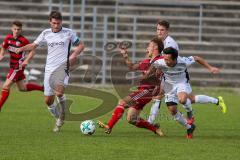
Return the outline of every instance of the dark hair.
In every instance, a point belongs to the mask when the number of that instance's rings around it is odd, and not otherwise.
[[[160,55],[162,51],[163,51],[164,47],[163,41],[157,37],[155,37],[150,41],[153,42],[156,44],[157,44],[159,53]]]
[[[163,26],[168,30],[170,27],[170,25],[168,21],[164,20],[159,20],[157,23],[157,25],[159,25]]]
[[[163,54],[170,54],[172,59],[172,60],[176,60],[178,56],[178,52],[175,48],[171,47],[167,47],[169,48],[165,48],[163,51]]]
[[[16,20],[12,22],[12,25],[15,25],[19,27],[22,27],[22,23],[20,21]]]
[[[59,20],[62,20],[62,14],[58,11],[51,11],[50,16],[49,14],[49,18],[50,22],[52,18]]]

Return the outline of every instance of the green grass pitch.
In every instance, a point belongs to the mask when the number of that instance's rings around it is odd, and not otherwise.
[[[11,94],[0,115],[0,160],[18,160],[39,159],[57,160],[61,159],[74,160],[147,160],[202,160],[239,159],[240,153],[240,94],[228,89],[195,89],[195,93],[202,93],[214,96],[222,95],[228,107],[228,113],[223,115],[218,107],[212,104],[204,105],[193,105],[196,121],[197,128],[194,135],[194,139],[188,141],[185,137],[185,130],[180,125],[173,121],[167,112],[165,105],[162,105],[160,118],[158,120],[168,137],[161,138],[146,130],[137,128],[125,122],[126,116],[116,125],[111,135],[107,135],[98,127],[94,135],[90,136],[83,135],[79,130],[79,126],[80,122],[66,122],[60,133],[53,133],[52,130],[55,122],[48,112],[46,106],[44,105],[42,93],[37,92],[21,93],[12,88]],[[70,108],[72,112],[83,112],[90,109],[101,101],[80,96],[68,96],[78,102]],[[110,112],[96,119],[106,120],[112,116]],[[149,105],[143,112],[142,116],[145,117],[149,109]]]

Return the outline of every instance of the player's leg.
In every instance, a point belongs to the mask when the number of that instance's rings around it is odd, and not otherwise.
[[[221,108],[222,113],[226,113],[227,111],[227,107],[222,97],[220,95],[218,98],[212,97],[205,95],[191,95],[192,104],[193,103],[198,103],[202,104],[209,103],[215,104]]]
[[[186,119],[180,111],[178,111],[177,107],[177,103],[173,102],[166,102],[168,109],[171,114],[176,121],[187,129],[188,129],[192,126],[188,124]]]
[[[183,84],[178,84],[177,87],[177,94],[179,102],[183,105],[183,109],[184,107],[187,113],[187,120],[190,125],[194,123],[194,119],[191,100],[189,95],[193,94],[192,93],[192,89],[189,83],[181,83]]]
[[[34,91],[35,90],[40,91],[44,91],[44,87],[40,85],[33,83],[27,83],[26,85],[25,83],[26,89],[26,91]]]
[[[139,128],[144,128],[149,130],[159,135],[160,136],[164,136],[164,135],[160,128],[158,128],[152,124],[150,124],[150,123],[139,116],[141,111],[142,110],[139,110],[133,107],[131,107],[128,109],[127,116],[127,120],[130,124],[134,125]]]
[[[20,91],[24,91],[23,92],[36,90],[43,91],[44,87],[36,84],[34,83],[29,83],[25,84],[23,80],[25,79],[24,70],[21,70],[17,72],[17,76],[16,83]]]
[[[130,96],[125,97],[124,99],[120,100],[119,104],[115,107],[114,111],[113,111],[111,119],[109,120],[107,124],[102,123],[104,122],[98,121],[98,125],[102,128],[105,128],[105,133],[110,134],[112,130],[112,129],[122,116],[123,116],[124,110],[128,108],[128,103],[132,103],[132,100]]]
[[[59,117],[56,121],[55,127],[54,130],[55,132],[59,132],[60,130],[60,129],[64,123],[65,117],[66,101],[66,96],[64,94],[65,86],[61,85],[56,85],[55,92],[55,94],[57,98],[58,103],[60,107],[59,113]]]
[[[51,95],[47,96],[45,94],[45,99],[44,97],[45,103],[48,107],[49,112],[51,113],[53,117],[58,118],[59,118],[59,112],[57,108],[57,105],[54,100],[55,100],[55,95]]]
[[[153,99],[153,103],[150,110],[150,114],[148,120],[149,123],[153,124],[157,117],[161,106],[161,100],[164,95],[164,91],[162,90],[160,90],[160,92],[159,96],[154,97]]]
[[[195,129],[195,125],[193,124],[191,124],[191,125],[187,123],[187,119],[184,117],[182,113],[177,110],[177,106],[175,105],[178,105],[174,102],[167,102],[168,109],[172,115],[174,119],[175,120],[181,125],[185,127],[187,130],[187,138],[191,138],[190,139],[193,137],[193,133]]]
[[[19,80],[21,81],[17,81],[16,83],[19,90],[19,91],[24,92],[36,90],[41,91],[45,90],[44,89],[44,87],[33,83],[29,83],[25,84],[24,81],[25,80]]]
[[[179,93],[178,94],[179,102],[180,102],[185,110],[186,110],[187,114],[187,119],[189,124],[195,123],[194,122],[194,120],[192,107],[190,98],[188,98],[188,94],[185,92],[181,92]]]
[[[58,109],[57,104],[54,100],[55,100],[55,96],[54,91],[50,86],[50,82],[49,81],[50,75],[49,73],[45,73],[44,78],[44,90],[45,102],[48,107],[48,109],[52,116],[56,118],[57,120],[59,117],[59,113]]]
[[[14,82],[11,80],[7,78],[4,84],[3,85],[1,94],[0,105],[0,112],[2,108],[8,97],[10,93],[10,89],[12,85]]]
[[[150,111],[150,114],[148,120],[149,123],[153,124],[157,117],[161,106],[161,99],[159,98],[154,98],[153,101]]]
[[[151,107],[149,116],[148,121],[149,123],[153,124],[157,117],[161,106],[161,100],[164,96],[164,92],[162,88],[161,89],[160,87],[159,92],[158,96],[157,96],[153,98],[153,102]]]
[[[45,96],[45,103],[47,104],[49,112],[56,118],[56,123],[53,130],[55,132],[59,132],[62,125],[63,125],[64,121],[61,121],[60,117],[59,119],[60,115],[60,114],[58,110],[57,105],[55,102],[55,95],[51,95],[49,96]]]

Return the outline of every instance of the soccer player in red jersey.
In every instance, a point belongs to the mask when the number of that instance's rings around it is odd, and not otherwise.
[[[22,23],[19,21],[13,21],[12,24],[11,31],[12,29],[12,34],[8,34],[5,38],[2,44],[2,47],[0,53],[0,62],[4,57],[4,56],[7,50],[8,51],[10,55],[10,69],[7,75],[5,83],[3,84],[0,102],[0,110],[2,109],[3,105],[7,99],[9,95],[10,91],[10,87],[11,87],[13,83],[16,83],[20,91],[29,91],[36,90],[43,91],[43,86],[38,85],[33,83],[29,83],[25,84],[24,81],[25,78],[24,71],[25,68],[34,54],[34,50],[30,52],[29,53],[26,59],[25,58],[25,54],[24,52],[16,53],[16,49],[26,45],[30,43],[29,42],[25,37],[21,35],[22,31]]]
[[[138,87],[138,90],[131,93],[120,101],[118,105],[116,107],[109,122],[106,124],[100,121],[98,121],[99,126],[103,128],[105,128],[105,133],[110,134],[114,126],[122,116],[124,112],[124,110],[128,108],[127,117],[127,121],[131,124],[135,125],[136,127],[143,128],[147,129],[155,133],[160,136],[164,135],[160,128],[159,127],[149,123],[149,122],[140,117],[140,113],[144,106],[152,100],[152,97],[157,95],[160,89],[159,83],[160,85],[161,72],[157,72],[151,76],[148,81],[141,81],[140,79],[140,83]],[[159,38],[155,38],[150,41],[150,42],[147,49],[147,57],[150,57],[139,62],[134,64],[131,60],[130,62],[126,49],[120,49],[122,54],[125,61],[125,62],[131,71],[140,71],[144,74],[149,68],[153,62],[161,58],[160,54],[164,48],[162,40],[158,39]]]

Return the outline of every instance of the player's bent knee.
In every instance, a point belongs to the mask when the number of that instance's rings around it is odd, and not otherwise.
[[[179,103],[184,104],[186,104],[187,100],[186,98],[181,98],[183,99],[179,99]]]
[[[63,97],[65,95],[62,93],[56,93],[56,96],[59,97]]]
[[[129,115],[128,114],[127,119],[128,123],[132,124],[136,124],[137,120],[137,115],[133,114]]]
[[[177,112],[177,106],[176,108],[177,104],[178,103],[172,102],[166,102],[166,104],[168,108],[168,109],[172,115],[175,115]]]
[[[52,105],[54,102],[54,98],[53,100],[49,98],[45,98],[45,104],[48,106]]]
[[[124,100],[120,100],[118,105],[119,105],[125,108],[125,109],[128,108],[127,104]]]
[[[131,124],[136,124],[136,119],[133,119],[129,118],[131,119],[127,119],[128,123]]]
[[[51,101],[47,100],[45,100],[46,105],[49,106],[52,104]]]

